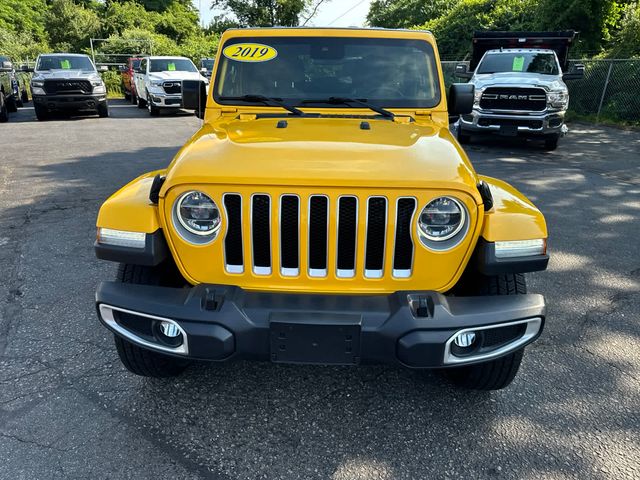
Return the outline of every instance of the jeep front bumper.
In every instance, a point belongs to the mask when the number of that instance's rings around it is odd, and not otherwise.
[[[475,109],[469,114],[465,114],[460,117],[460,128],[469,133],[493,133],[517,135],[532,136],[558,134],[562,133],[565,111],[527,112],[498,112]]]
[[[544,325],[545,305],[543,297],[537,294],[485,297],[448,297],[433,291],[396,292],[388,295],[319,295],[255,292],[225,285],[201,285],[183,289],[104,282],[99,285],[96,295],[98,315],[102,323],[114,333],[139,346],[171,355],[200,360],[224,361],[234,359],[269,360],[280,363],[342,364],[379,363],[397,364],[413,368],[435,368],[482,362],[508,354],[534,341],[540,334]],[[456,346],[455,337],[471,331],[475,339],[470,347]],[[164,337],[162,328],[169,325],[178,336],[173,338]]]

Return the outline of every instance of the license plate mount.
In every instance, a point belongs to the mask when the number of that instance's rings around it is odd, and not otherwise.
[[[500,127],[499,134],[502,136],[517,136],[518,132],[518,126],[516,125],[501,125]]]
[[[360,363],[360,317],[352,315],[313,314],[302,317],[296,314],[271,315],[270,328],[270,343],[271,361],[275,363],[344,365],[354,365]]]

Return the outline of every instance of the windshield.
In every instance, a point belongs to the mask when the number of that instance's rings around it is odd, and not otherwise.
[[[481,74],[485,74],[507,72],[520,72],[541,74],[558,75],[559,71],[558,64],[554,53],[518,52],[498,52],[494,53],[487,53],[477,68],[476,73]]]
[[[35,70],[41,71],[58,70],[56,69],[65,70],[72,70],[95,71],[95,68],[89,57],[83,56],[50,55],[41,55],[39,58],[38,63]]]
[[[197,72],[195,65],[189,59],[179,58],[171,58],[167,59],[151,59],[149,72],[165,72],[169,71],[192,72]]]
[[[214,60],[213,59],[209,59],[207,60],[202,60],[201,63],[202,68],[206,68],[209,72],[210,71],[213,69],[214,64]]]
[[[348,97],[365,101],[383,107],[409,107],[432,108],[440,102],[439,78],[432,47],[428,42],[421,40],[402,39],[307,37],[261,37],[257,38],[235,38],[225,43],[217,71],[214,95],[217,102],[223,104],[237,104],[237,98],[246,95],[257,95],[280,98],[289,105],[301,105],[306,100],[336,97]],[[228,102],[224,97],[237,97]],[[246,104],[258,104],[247,99]]]

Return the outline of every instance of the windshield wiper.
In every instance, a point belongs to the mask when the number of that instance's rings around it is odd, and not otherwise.
[[[273,97],[267,97],[262,95],[252,94],[246,94],[248,95],[236,96],[221,96],[219,100],[226,101],[235,101],[256,102],[263,103],[267,105],[272,105],[279,106],[287,110],[297,116],[304,116],[304,112],[300,110],[293,106],[287,104],[283,102],[281,98]]]
[[[348,106],[352,104],[358,105],[369,109],[387,118],[393,119],[395,115],[390,111],[380,107],[374,105],[367,102],[367,99],[357,99],[342,97],[330,97],[322,99],[310,99],[304,100],[300,103],[306,104],[311,103],[323,103],[336,105],[337,104],[343,104]]]

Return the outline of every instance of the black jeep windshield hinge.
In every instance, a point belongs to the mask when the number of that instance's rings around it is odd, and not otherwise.
[[[157,205],[159,200],[159,194],[162,186],[166,178],[166,177],[158,174],[154,178],[150,190],[149,195],[149,199],[152,204]]]
[[[477,186],[479,192],[482,198],[484,206],[484,211],[490,211],[493,206],[494,201],[488,184],[484,181],[480,181]]]

